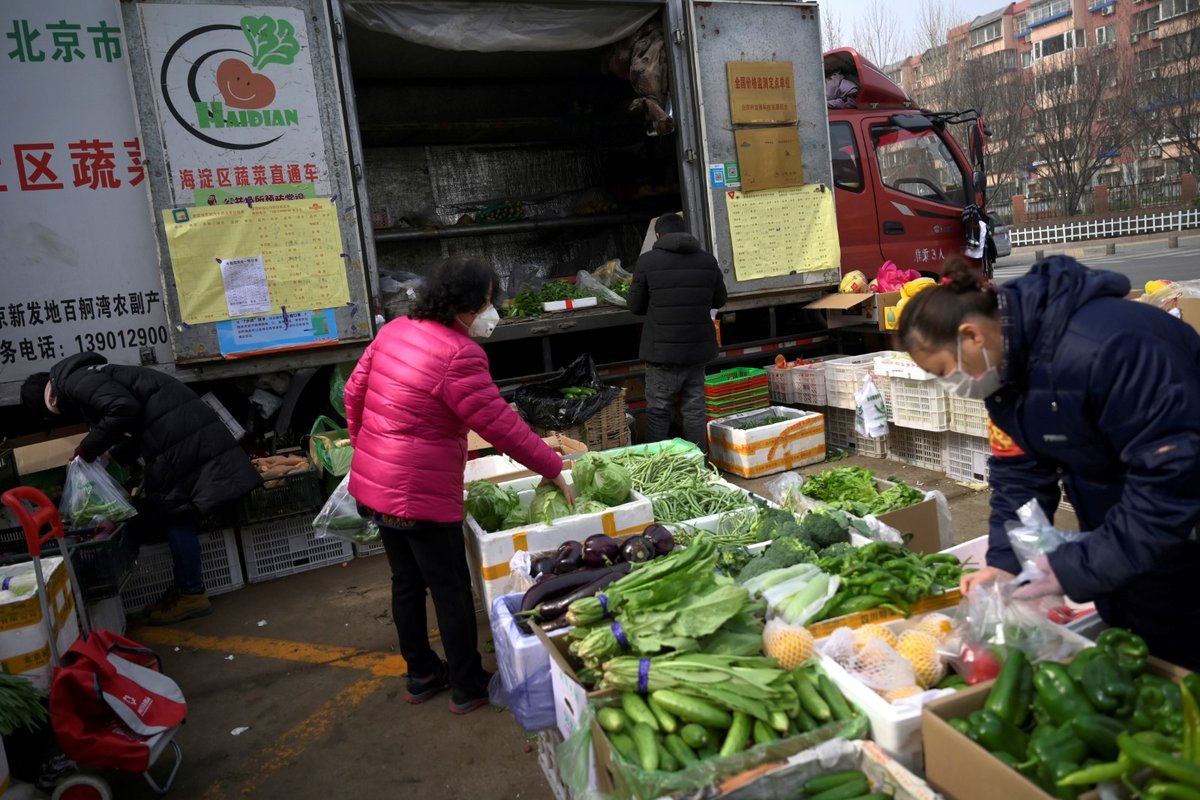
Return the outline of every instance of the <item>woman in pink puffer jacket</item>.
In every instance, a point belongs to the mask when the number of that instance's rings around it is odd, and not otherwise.
[[[477,647],[477,632],[469,573],[463,541],[463,480],[469,429],[571,495],[562,475],[562,460],[510,408],[491,379],[487,356],[471,336],[489,337],[499,318],[490,301],[497,280],[493,269],[474,258],[450,258],[429,283],[407,317],[386,324],[364,354],[346,384],[345,401],[348,430],[354,452],[349,488],[351,494],[380,525],[383,543],[392,573],[392,610],[402,654],[409,667],[406,701],[420,704],[446,688],[451,688],[450,710],[461,715],[486,704],[489,674],[483,669]],[[432,594],[447,661],[442,662],[428,644],[425,590]]]

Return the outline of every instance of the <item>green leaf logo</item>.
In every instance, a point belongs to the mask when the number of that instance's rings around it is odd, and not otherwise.
[[[260,69],[267,64],[274,63],[285,65],[291,64],[300,51],[300,45],[296,39],[294,26],[285,20],[272,18],[266,15],[259,17],[246,16],[241,19],[240,25],[251,47],[253,69]]]

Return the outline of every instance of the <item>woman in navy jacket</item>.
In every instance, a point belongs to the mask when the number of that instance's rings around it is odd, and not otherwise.
[[[1131,283],[1121,274],[1091,270],[1068,257],[1053,257],[1036,264],[1024,277],[999,287],[984,286],[963,259],[948,260],[942,283],[915,296],[904,309],[899,331],[904,347],[921,367],[943,378],[949,392],[985,400],[991,423],[991,514],[987,567],[963,579],[963,592],[998,578],[1008,579],[1021,570],[1007,539],[1005,524],[1015,520],[1017,509],[1034,497],[1052,520],[1063,482],[1086,536],[1039,559],[1043,577],[1015,591],[1017,598],[1064,593],[1076,602],[1093,601],[1106,624],[1130,628],[1146,640],[1154,654],[1191,669],[1200,669],[1200,607],[1195,594],[1200,568],[1200,334],[1158,308],[1126,300]]]

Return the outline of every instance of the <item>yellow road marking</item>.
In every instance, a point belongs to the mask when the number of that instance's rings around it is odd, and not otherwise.
[[[327,733],[335,721],[343,718],[347,712],[365,701],[382,686],[384,681],[380,676],[355,682],[321,705],[313,713],[282,735],[276,743],[258,752],[250,763],[246,764],[243,771],[252,774],[241,786],[237,792],[244,796],[250,796],[277,771],[294,763],[306,749]],[[230,796],[228,788],[219,781],[209,787],[203,796],[203,800],[221,800]]]
[[[155,645],[187,647],[312,664],[364,670],[377,677],[400,677],[407,673],[407,666],[403,656],[354,648],[274,639],[239,636],[210,636],[168,627],[142,627],[130,634],[136,640]]]

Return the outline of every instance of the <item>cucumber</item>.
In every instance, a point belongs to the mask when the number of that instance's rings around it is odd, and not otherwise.
[[[813,778],[803,784],[802,789],[805,795],[814,795],[842,785],[858,778],[866,778],[862,770],[848,769],[823,774]]]
[[[810,732],[818,728],[819,726],[815,719],[801,707],[794,721],[799,732],[804,733]]]
[[[674,772],[678,771],[680,767],[679,763],[666,747],[662,740],[656,740],[656,744],[659,761],[659,770],[669,772]]]
[[[693,723],[689,723],[682,726],[679,735],[684,743],[693,749],[698,749],[704,747],[709,740],[708,732],[700,725]]]
[[[636,747],[638,764],[646,771],[654,771],[658,769],[659,765],[658,743],[653,729],[645,723],[639,722],[633,726],[633,740]]]
[[[742,712],[734,712],[733,719],[719,753],[721,757],[727,757],[739,753],[745,749],[749,741],[751,733],[751,721],[749,715]]]
[[[756,745],[767,744],[777,741],[778,737],[773,729],[765,723],[760,720],[755,720],[752,728],[754,741]]]
[[[658,721],[645,702],[638,694],[627,692],[622,695],[622,708],[632,724],[646,724],[654,733],[660,730]]]
[[[674,733],[678,730],[679,725],[677,720],[670,712],[665,709],[651,696],[648,701],[648,707],[658,721],[659,726],[663,733],[669,734]]]
[[[609,733],[613,733],[620,732],[625,726],[625,722],[624,717],[618,709],[610,707],[606,707],[597,711],[597,720],[602,728]]]
[[[609,734],[609,739],[615,749],[620,756],[631,764],[635,764],[638,760],[638,755],[636,746],[630,736],[625,733],[618,733]]]
[[[828,703],[822,698],[815,681],[807,672],[799,668],[793,672],[794,681],[802,709],[809,715],[816,720],[818,724],[822,724],[832,719],[832,711]]]
[[[847,782],[818,794],[809,796],[810,800],[852,800],[870,792],[869,782],[864,776],[854,777]]]
[[[774,731],[780,734],[786,734],[789,729],[789,725],[790,721],[786,713],[779,711],[772,711],[770,714],[770,720],[769,725]]]
[[[720,739],[715,736],[710,736],[708,742],[697,752],[699,759],[704,760],[718,756],[719,754]]]
[[[680,735],[670,734],[665,737],[665,744],[666,748],[675,758],[680,764],[683,770],[698,762],[696,755]]]
[[[884,792],[874,792],[868,794],[860,795],[852,800],[891,800],[892,796]]]
[[[663,709],[687,722],[691,722],[713,728],[728,729],[732,723],[732,718],[728,712],[708,702],[670,690],[658,690],[651,695]]]
[[[853,719],[854,714],[835,684],[826,675],[822,674],[817,677],[818,689],[830,708],[835,719],[842,721]]]

